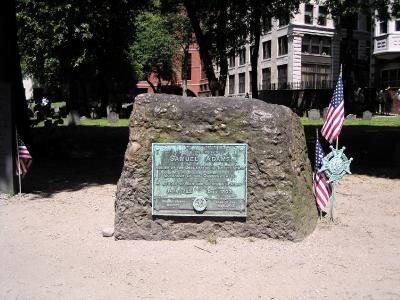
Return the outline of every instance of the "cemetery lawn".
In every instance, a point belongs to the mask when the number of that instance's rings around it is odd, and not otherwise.
[[[81,118],[80,122],[80,126],[87,126],[108,127],[127,127],[129,123],[129,119],[119,119],[118,123],[110,124],[107,119],[107,118],[94,119],[86,118]],[[68,122],[67,118],[63,118],[63,124],[57,126],[67,126]],[[34,127],[44,127],[44,120],[37,125]]]
[[[355,119],[346,119],[344,125],[345,126],[377,126],[396,127],[400,127],[400,116],[396,117],[390,116],[385,117],[384,116],[380,117],[375,117],[371,120]],[[129,119],[120,119],[116,124],[110,124],[106,118],[94,119],[86,118],[82,118],[80,126],[87,126],[110,127],[127,127],[129,124]],[[319,120],[311,120],[308,118],[304,117],[300,119],[304,126],[322,126],[324,121],[322,118]],[[67,126],[68,124],[67,118],[63,118],[63,124],[57,126]],[[34,127],[41,127],[45,126],[43,121]]]
[[[375,116],[370,120],[364,120],[359,118],[357,119],[345,119],[344,127],[345,126],[379,126],[396,127],[400,127],[400,116]],[[304,117],[300,119],[302,120],[301,121],[304,126],[314,125],[313,126],[323,125],[324,121],[322,118],[319,120],[312,120],[308,118]]]

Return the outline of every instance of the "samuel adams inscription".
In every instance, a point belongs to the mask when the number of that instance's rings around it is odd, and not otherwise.
[[[167,216],[210,216],[233,217],[246,217],[247,209],[247,144],[162,144],[154,143],[152,147],[152,214]]]

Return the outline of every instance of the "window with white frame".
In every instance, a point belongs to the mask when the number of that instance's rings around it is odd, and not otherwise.
[[[380,22],[379,25],[379,32],[380,34],[384,34],[387,33],[387,23],[385,20],[384,22]]]
[[[239,51],[239,65],[244,65],[246,62],[246,49],[244,48],[240,50]]]
[[[245,93],[245,73],[240,73],[239,76],[239,93]]]
[[[302,41],[302,53],[306,54],[310,54],[325,55],[330,56],[331,54],[331,39],[332,38],[313,35],[307,35],[307,34],[303,36]]]
[[[287,64],[278,66],[278,88],[286,88],[287,84]]]
[[[313,12],[314,6],[311,4],[307,4],[305,5],[304,22],[306,24],[313,24]]]
[[[280,18],[279,19],[279,27],[282,27],[288,25],[290,21],[290,16],[288,15]]]
[[[233,53],[229,55],[229,67],[235,67],[235,54]]]
[[[249,90],[251,94],[252,91],[252,71],[249,71]]]
[[[262,34],[266,34],[267,32],[271,31],[271,26],[272,28],[271,22],[271,18],[269,18],[265,16],[263,16],[262,19]]]
[[[318,25],[325,26],[326,26],[327,12],[327,7],[323,6],[319,6],[318,15]]]
[[[267,59],[271,58],[271,41],[269,40],[270,41],[266,41],[262,43],[263,57],[263,59]]]
[[[234,94],[235,92],[235,75],[230,75],[228,79],[229,81],[229,94]]]
[[[262,69],[262,89],[265,90],[270,88],[271,82],[271,69],[269,68],[266,68]]]
[[[278,56],[280,56],[288,54],[288,40],[287,36],[283,36],[278,38]]]
[[[311,64],[302,64],[301,73],[301,78],[305,88],[321,88],[328,87],[331,71],[331,66],[329,65]]]

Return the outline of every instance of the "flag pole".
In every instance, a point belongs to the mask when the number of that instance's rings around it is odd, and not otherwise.
[[[333,214],[334,209],[334,205],[336,189],[336,184],[334,181],[332,184],[332,193],[330,199],[330,209],[329,216],[330,214],[330,219],[333,223],[334,219]],[[339,135],[336,139],[336,150],[338,150],[338,147]],[[340,66],[340,72],[339,76],[342,77],[342,63]]]
[[[21,176],[21,169],[20,160],[19,151],[18,136],[17,129],[16,131],[16,138],[17,154],[17,169],[19,181],[19,193],[20,195],[22,193],[21,189],[22,191]]]
[[[320,208],[318,209],[319,219],[322,220],[322,209]],[[319,139],[318,128],[319,127],[314,128],[316,129],[316,144],[318,140]],[[315,177],[315,174],[319,171],[315,168],[318,166],[315,166],[314,175]],[[317,155],[316,152],[315,155]]]

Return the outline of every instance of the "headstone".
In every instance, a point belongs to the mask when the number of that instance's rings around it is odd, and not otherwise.
[[[80,125],[80,116],[78,112],[76,111],[70,111],[67,118],[68,124],[69,125]]]
[[[348,114],[346,117],[346,119],[355,119],[358,117],[354,114]]]
[[[143,239],[150,240],[196,238],[205,238],[211,235],[219,237],[234,236],[238,237],[279,238],[293,240],[300,240],[313,231],[316,225],[318,214],[312,191],[312,170],[308,159],[303,127],[298,117],[287,107],[270,104],[254,99],[220,97],[210,98],[196,98],[157,94],[137,95],[130,121],[130,135],[121,176],[118,183],[115,206],[115,239]],[[244,157],[238,150],[228,150],[223,147],[234,144],[247,145],[247,159],[245,164]],[[245,165],[247,178],[246,182],[240,181]],[[168,145],[157,154],[157,144]],[[247,184],[247,193],[244,199],[243,190]],[[243,212],[241,204],[247,203]],[[211,147],[202,148],[205,143]]]
[[[371,120],[372,118],[372,112],[371,112],[367,110],[363,112],[362,118],[365,120]]]
[[[56,118],[60,117],[60,109],[57,105],[57,107],[54,107],[53,110],[53,117]]]
[[[110,124],[114,124],[118,122],[119,121],[119,117],[118,113],[114,112],[112,112],[112,111],[108,114],[107,119]]]
[[[328,109],[330,108],[326,107],[323,109],[323,118],[326,119],[328,113]]]
[[[308,118],[314,120],[319,120],[321,116],[320,115],[320,111],[317,109],[312,109],[308,111]]]
[[[15,136],[14,131],[15,129],[13,125],[13,117],[11,103],[11,90],[10,85],[4,82],[0,81],[0,192],[12,194],[14,191],[14,173],[15,168],[14,163],[15,151],[13,145],[15,144],[13,140]]]

